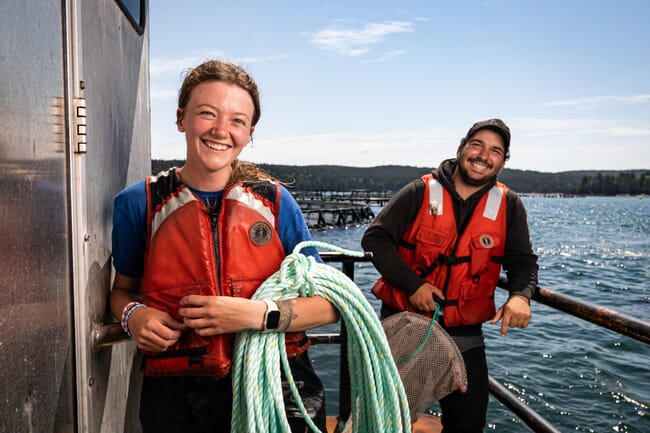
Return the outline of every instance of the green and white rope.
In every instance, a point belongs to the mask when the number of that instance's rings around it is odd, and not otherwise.
[[[353,432],[362,433],[386,432],[390,433],[411,432],[411,424],[407,398],[379,319],[359,288],[341,271],[298,252],[305,247],[324,248],[359,258],[363,253],[343,249],[323,242],[309,241],[299,243],[283,261],[280,269],[265,281],[254,294],[253,299],[285,300],[300,297],[320,296],[330,301],[339,311],[348,333],[348,358],[350,370]],[[285,413],[281,381],[280,364],[290,386],[294,398],[306,422],[314,432],[321,432],[312,422],[303,405],[288,364],[283,332],[244,331],[237,334],[233,362],[233,400],[232,433],[283,433],[291,431]]]

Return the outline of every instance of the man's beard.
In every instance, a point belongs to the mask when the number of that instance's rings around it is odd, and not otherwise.
[[[491,177],[487,177],[479,180],[471,178],[468,173],[462,162],[463,161],[459,161],[457,167],[461,180],[466,184],[472,186],[482,186],[488,184],[492,182],[497,178],[496,174]],[[467,162],[471,163],[473,161],[469,160]]]

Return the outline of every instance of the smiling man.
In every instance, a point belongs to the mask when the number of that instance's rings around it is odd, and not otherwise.
[[[488,403],[488,373],[481,323],[490,320],[493,324],[501,320],[500,334],[505,336],[509,327],[527,327],[531,316],[529,301],[537,286],[537,257],[532,250],[525,208],[520,198],[496,179],[509,157],[511,134],[506,124],[500,118],[476,122],[460,142],[455,158],[443,161],[435,171],[411,182],[397,193],[369,226],[362,240],[363,249],[373,253],[373,263],[382,276],[373,288],[373,293],[382,301],[381,318],[403,311],[410,311],[431,315],[437,304],[441,307],[439,321],[460,348],[467,369],[468,385],[466,393],[457,391],[441,399],[443,433],[461,432],[474,433],[483,431]],[[494,293],[502,267],[507,274],[510,297],[497,311],[495,306]]]

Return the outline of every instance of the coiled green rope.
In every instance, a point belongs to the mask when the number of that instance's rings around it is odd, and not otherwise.
[[[375,312],[353,281],[336,269],[299,253],[301,249],[308,247],[318,247],[336,251],[352,256],[362,256],[363,253],[347,250],[322,242],[309,241],[299,243],[291,254],[284,259],[279,270],[265,281],[254,294],[253,299],[285,300],[297,297],[320,296],[330,301],[339,311],[348,331],[348,356],[351,384],[352,417],[352,432],[365,433],[386,432],[390,433],[411,432],[411,424],[407,398],[383,330]],[[321,432],[311,420],[305,409],[293,379],[287,358],[283,332],[244,331],[237,334],[233,367],[233,408],[231,429],[233,433],[284,433],[290,431],[285,411],[281,383],[280,364],[287,379],[294,397],[306,422],[314,432]]]

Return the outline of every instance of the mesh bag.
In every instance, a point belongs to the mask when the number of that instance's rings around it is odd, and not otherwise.
[[[421,413],[437,401],[456,390],[465,392],[467,388],[467,379],[465,365],[461,354],[457,346],[443,328],[432,319],[420,314],[408,312],[402,312],[390,316],[382,320],[382,326],[386,334],[392,355],[395,361],[407,395],[412,420],[416,419],[417,413]]]

